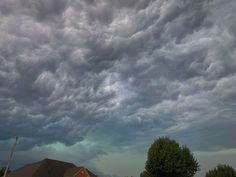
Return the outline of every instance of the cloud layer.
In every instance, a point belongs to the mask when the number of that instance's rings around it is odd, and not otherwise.
[[[137,149],[141,151],[156,137],[160,135],[169,135],[188,145],[195,150],[210,150],[228,148],[235,148],[236,144],[229,139],[235,134],[236,98],[236,35],[236,4],[234,0],[197,0],[128,0],[124,1],[112,0],[89,0],[85,1],[69,0],[0,0],[0,144],[2,148],[11,137],[16,135],[20,136],[19,149],[24,150],[39,146],[60,142],[69,146],[85,141],[89,137],[100,149],[93,149],[94,155],[103,153],[108,149],[116,149],[120,151],[130,149]]]

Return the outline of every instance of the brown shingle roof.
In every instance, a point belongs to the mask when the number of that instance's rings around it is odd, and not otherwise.
[[[91,177],[98,177],[86,168],[84,167],[76,167],[74,168],[68,168],[65,173],[64,177],[72,177],[78,172],[82,169],[86,170],[86,171],[89,175]]]
[[[67,169],[64,175],[64,177],[71,177],[76,173],[84,167],[74,167],[76,168],[71,168]]]
[[[7,177],[63,177],[66,170],[67,169],[76,167],[75,165],[71,163],[65,162],[49,159],[44,159],[44,160],[34,163],[27,165],[12,172],[7,175]]]
[[[30,164],[23,166],[23,167],[16,170],[8,174],[7,173],[7,177],[33,177],[33,175],[39,167],[41,164],[41,162],[37,162],[37,163]]]

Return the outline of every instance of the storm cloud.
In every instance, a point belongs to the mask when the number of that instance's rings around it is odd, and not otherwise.
[[[235,128],[236,104],[236,29],[236,4],[234,0],[128,0],[124,1],[112,0],[37,0],[0,0],[0,144],[2,148],[11,137],[20,136],[19,149],[25,150],[57,143],[61,143],[70,146],[86,141],[88,136],[101,150],[91,150],[95,157],[100,154],[104,154],[107,149],[116,149],[120,151],[130,149],[143,151],[155,137],[162,135],[168,135],[176,138],[181,142],[188,145],[195,150],[212,150],[236,147],[235,142],[229,140],[236,132]]]

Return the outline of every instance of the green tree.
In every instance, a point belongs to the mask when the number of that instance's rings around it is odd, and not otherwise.
[[[206,177],[236,177],[236,173],[234,169],[231,166],[227,165],[223,165],[219,164],[217,167],[211,170],[210,170],[206,173]]]
[[[149,173],[145,170],[142,172],[141,171],[140,177],[151,177]]]
[[[147,173],[152,177],[193,177],[195,173],[199,170],[199,164],[190,151],[186,146],[181,147],[176,141],[172,140],[167,137],[161,137],[154,142],[149,149],[145,168],[146,168]]]
[[[5,167],[1,167],[3,168],[0,168],[0,177],[2,177],[4,174],[6,168]],[[7,173],[10,173],[11,171],[12,170],[8,169]]]

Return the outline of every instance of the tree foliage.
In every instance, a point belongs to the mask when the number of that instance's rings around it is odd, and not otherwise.
[[[197,161],[186,146],[182,147],[175,141],[170,139],[166,137],[162,137],[158,139],[157,139],[151,146],[148,152],[148,155],[146,163],[146,170],[151,177],[193,177],[195,173],[199,170],[199,165]]]
[[[2,177],[4,174],[6,168],[5,167],[1,167],[3,168],[0,168],[0,177]],[[8,169],[7,173],[10,173],[11,171],[12,170]]]
[[[206,173],[206,177],[236,177],[236,173],[234,169],[231,166],[227,165],[218,165],[217,167],[211,170],[210,170]]]
[[[151,177],[149,173],[145,170],[146,171],[141,172],[140,177]]]

